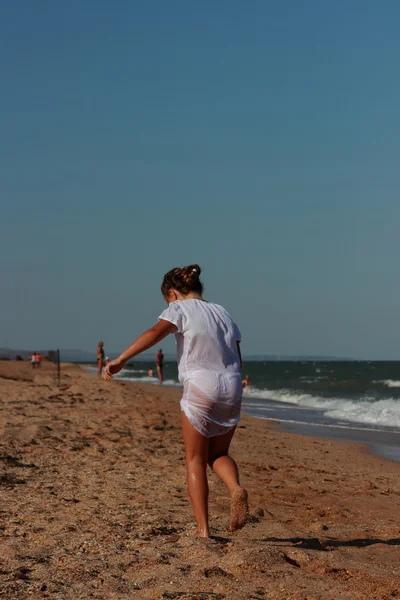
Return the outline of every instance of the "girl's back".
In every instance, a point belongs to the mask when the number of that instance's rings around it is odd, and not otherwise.
[[[192,372],[205,369],[217,372],[229,371],[239,374],[240,362],[237,345],[240,340],[240,331],[228,313],[222,306],[197,299],[187,299],[187,300],[172,302],[166,310],[160,315],[160,319],[166,320],[175,324],[178,330],[176,335],[178,355],[178,361],[180,380],[184,381]]]

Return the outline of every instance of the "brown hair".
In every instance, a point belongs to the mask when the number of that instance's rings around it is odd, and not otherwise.
[[[182,268],[175,268],[165,274],[161,287],[161,291],[164,297],[166,297],[170,289],[174,289],[184,295],[195,292],[201,296],[203,292],[203,285],[200,280],[201,269],[199,265],[195,264],[190,265]]]

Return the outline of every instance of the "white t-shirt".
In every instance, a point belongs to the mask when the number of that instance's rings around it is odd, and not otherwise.
[[[170,304],[166,310],[160,315],[159,320],[165,320],[174,324],[177,328],[176,336],[179,377],[180,382],[184,383],[193,372],[205,369],[221,373],[225,371],[236,373],[240,373],[240,361],[237,348],[237,342],[241,340],[241,335],[238,327],[226,310],[222,306],[196,299],[189,299],[181,301],[176,301]]]

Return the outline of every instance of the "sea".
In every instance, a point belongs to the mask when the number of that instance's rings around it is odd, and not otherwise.
[[[286,430],[302,434],[368,444],[375,453],[389,460],[400,461],[400,362],[391,361],[245,361],[242,373],[250,376],[250,387],[244,392],[243,411],[255,417],[273,421]],[[157,377],[147,375],[150,368],[155,369],[154,363],[144,361],[126,365],[117,378],[122,380],[154,384],[158,383]],[[164,368],[164,386],[179,387],[176,361],[167,361]]]

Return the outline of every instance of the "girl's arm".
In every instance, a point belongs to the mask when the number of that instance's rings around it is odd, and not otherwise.
[[[177,328],[173,323],[165,320],[160,320],[157,324],[146,331],[137,338],[127,349],[122,352],[118,358],[110,362],[106,367],[104,373],[104,380],[110,380],[114,374],[119,372],[127,361],[155,345],[158,343],[168,335],[176,332]]]

